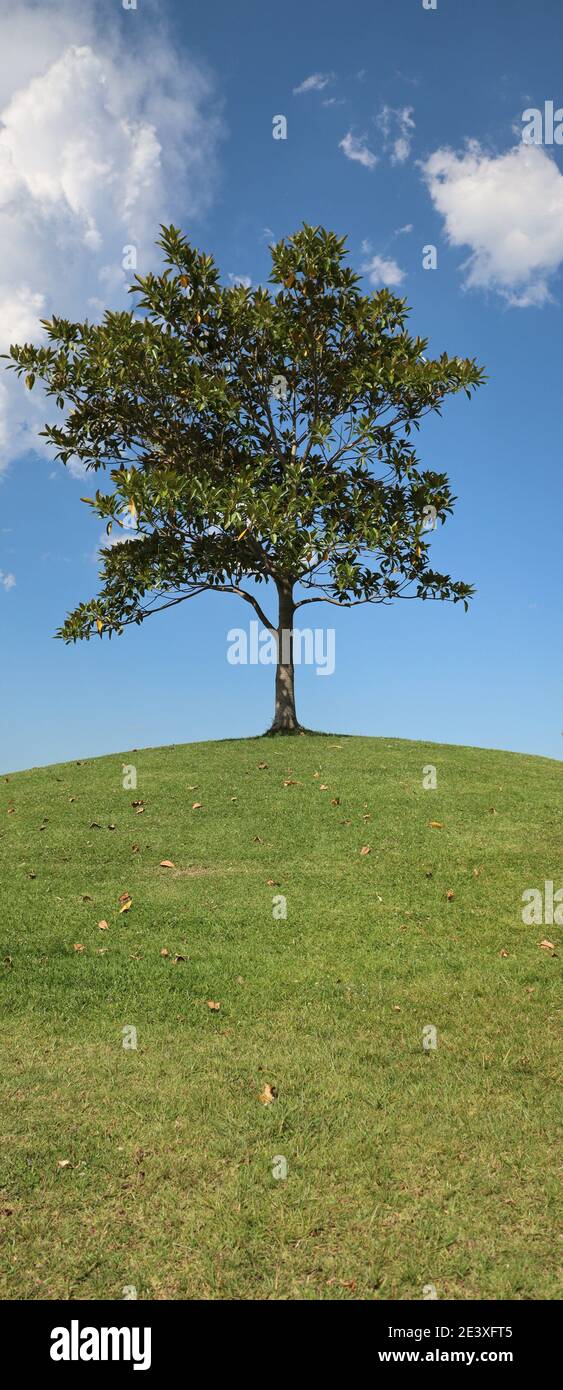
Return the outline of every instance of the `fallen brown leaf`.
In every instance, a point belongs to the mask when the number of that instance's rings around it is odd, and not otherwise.
[[[555,944],[551,942],[547,939],[543,939],[539,944],[540,947],[547,950],[555,950]]]
[[[371,853],[371,847],[367,845],[364,845],[360,850],[360,854],[361,856],[365,856]]]
[[[449,889],[446,892],[446,897],[448,901],[452,901],[454,898],[454,894],[453,890]]]
[[[175,864],[171,861],[166,859],[159,862],[159,866],[167,868],[175,868]]]
[[[169,956],[169,952],[167,948],[162,948],[160,951],[160,955],[165,958]]]
[[[432,820],[429,824],[431,828],[443,828],[443,823],[437,822],[439,821]]]
[[[258,770],[264,770],[268,769],[268,765],[269,766],[267,762],[260,762],[257,766]]]
[[[192,810],[201,809],[202,809],[203,805],[203,804],[199,802],[195,802],[192,806]]]
[[[109,929],[109,925],[107,921],[104,919],[100,921],[99,921],[98,925],[99,929],[104,930],[105,930]]]
[[[218,1011],[221,1006],[219,1002],[208,1000],[207,1003],[207,1007],[212,1011]]]
[[[75,943],[73,947],[74,951],[77,952],[84,952],[85,948],[83,944],[79,943]]]
[[[262,1104],[267,1105],[272,1103],[277,1097],[277,1089],[268,1083],[266,1083],[258,1098]]]

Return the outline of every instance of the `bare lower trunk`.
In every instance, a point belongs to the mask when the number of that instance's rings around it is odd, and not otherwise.
[[[275,701],[274,719],[269,732],[294,733],[302,730],[297,718],[295,703],[293,648],[293,621],[295,609],[291,585],[284,585],[280,583],[278,587],[279,605],[279,623],[277,631],[278,660],[276,670]]]

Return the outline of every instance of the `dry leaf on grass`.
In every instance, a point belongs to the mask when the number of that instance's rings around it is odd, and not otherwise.
[[[506,952],[504,949],[500,951],[500,956],[504,958],[508,958],[509,954],[507,950]]]
[[[543,939],[539,944],[540,948],[548,950],[555,950],[555,944],[551,942],[547,939]]]
[[[430,820],[429,824],[431,828],[443,828],[443,823],[434,820]]]
[[[160,861],[159,866],[167,868],[175,868],[175,864],[171,861],[167,859]]]
[[[452,901],[454,898],[454,894],[453,890],[449,889],[446,892],[446,897],[448,901]]]
[[[144,802],[142,799],[138,799],[131,802],[131,806],[135,808],[138,808],[144,806]]]
[[[165,958],[169,956],[169,952],[167,948],[162,948],[160,951],[160,955]]]
[[[334,797],[336,798],[331,799],[331,805],[334,806],[339,806],[340,804],[340,797]]]
[[[98,924],[99,929],[103,930],[107,930],[108,928],[108,922],[105,920],[101,920]]]
[[[368,845],[363,845],[360,850],[360,854],[361,856],[365,856],[371,853],[371,847]]]
[[[70,1160],[59,1159],[56,1166],[62,1169],[67,1168],[70,1164]]]
[[[258,770],[264,770],[268,769],[269,764],[268,766],[267,762],[260,762],[257,766]]]
[[[218,1011],[221,1007],[219,1002],[208,1000],[207,1003],[207,1007],[212,1011]]]
[[[272,1103],[277,1097],[277,1091],[276,1087],[266,1083],[258,1098],[262,1104],[267,1105]]]
[[[131,895],[127,892],[125,892],[119,896],[119,901],[121,905],[119,909],[119,913],[121,914],[129,911],[132,905],[132,900]]]
[[[73,947],[74,951],[79,953],[84,952],[85,948],[83,944],[79,943],[75,943]]]
[[[203,808],[203,804],[199,802],[195,802],[192,806],[192,810],[201,809]]]

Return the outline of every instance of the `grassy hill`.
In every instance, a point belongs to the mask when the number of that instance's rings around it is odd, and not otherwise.
[[[475,749],[379,739],[314,736],[150,749],[14,774],[0,780],[0,905],[3,1057],[0,1226],[4,1243],[2,1297],[120,1300],[132,1284],[140,1299],[422,1299],[433,1284],[439,1299],[555,1298],[555,980],[560,960],[541,941],[559,942],[559,927],[522,925],[522,892],[561,877],[561,765],[544,759]],[[124,790],[122,764],[136,765],[137,790]],[[423,789],[423,767],[436,765],[437,789]],[[436,1049],[422,1047],[427,1024],[437,1029]]]

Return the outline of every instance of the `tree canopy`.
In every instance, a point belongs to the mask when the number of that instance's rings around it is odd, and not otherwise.
[[[10,347],[9,364],[32,387],[40,381],[63,415],[42,432],[64,464],[78,459],[89,472],[103,474],[105,486],[84,500],[107,525],[108,545],[101,550],[101,591],[69,614],[57,635],[68,642],[119,633],[155,612],[206,591],[235,593],[251,604],[263,624],[279,638],[302,606],[323,601],[342,607],[416,597],[468,603],[473,587],[431,568],[429,521],[442,524],[455,505],[447,475],[421,466],[414,446],[421,422],[429,412],[440,413],[445,398],[462,390],[469,397],[485,378],[475,359],[425,356],[428,342],[408,332],[406,302],[384,288],[367,296],[346,260],[345,240],[319,227],[306,226],[273,246],[269,287],[222,286],[214,259],[195,248],[175,226],[161,228],[162,272],[135,277],[131,288],[137,302],[132,311],[107,311],[100,323],[75,323],[56,316],[44,322],[45,343]],[[280,723],[279,727],[297,726],[294,708]],[[268,611],[271,586],[278,592],[276,611]],[[284,662],[288,668],[293,702],[292,660]]]

